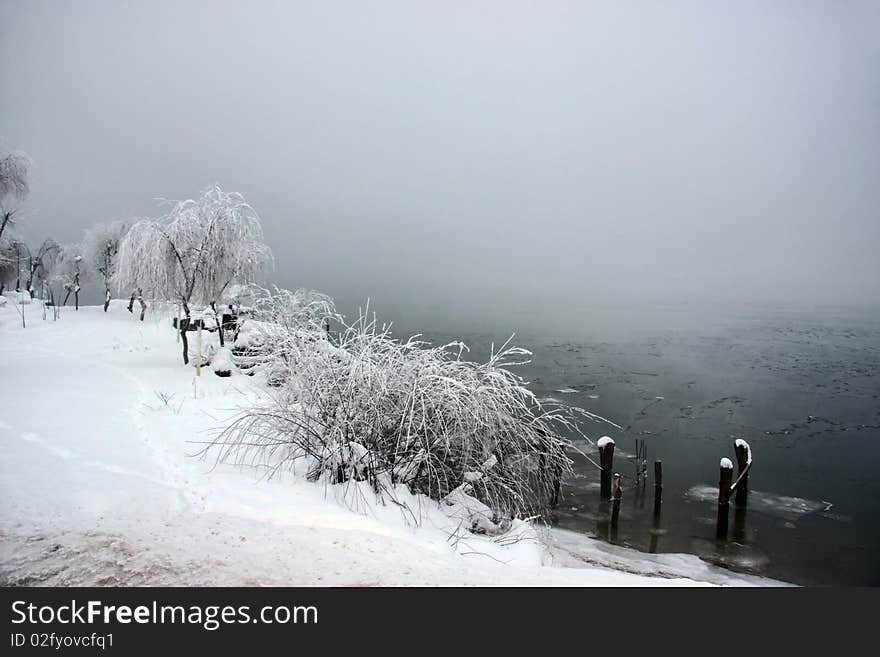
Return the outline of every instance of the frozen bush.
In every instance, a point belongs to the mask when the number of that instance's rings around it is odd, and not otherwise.
[[[496,527],[511,518],[545,514],[558,480],[572,469],[566,451],[575,448],[568,436],[580,434],[580,422],[602,420],[581,409],[538,399],[511,368],[523,363],[529,352],[506,343],[483,363],[465,360],[466,346],[458,342],[436,347],[414,338],[403,341],[394,338],[388,329],[362,316],[331,342],[321,325],[331,305],[315,313],[300,312],[296,294],[270,294],[263,306],[273,308],[274,316],[263,314],[259,328],[264,370],[270,370],[277,386],[269,403],[247,411],[205,451],[214,449],[219,460],[273,469],[288,467],[301,459],[308,464],[308,478],[334,483],[367,479],[381,499],[387,490],[403,483],[413,491],[460,506],[465,493],[492,511],[487,521]],[[474,529],[490,530],[481,520]]]

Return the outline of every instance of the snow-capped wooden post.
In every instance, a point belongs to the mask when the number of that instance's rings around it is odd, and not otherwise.
[[[717,529],[716,534],[718,538],[723,539],[727,537],[728,529],[730,490],[732,482],[733,468],[733,464],[727,457],[720,459],[720,474],[718,504]]]
[[[659,516],[662,500],[662,461],[656,460],[654,463],[654,515]]]
[[[735,450],[738,467],[738,473],[735,502],[737,506],[745,506],[747,502],[748,492],[748,480],[751,461],[751,453],[749,444],[744,440],[738,438],[735,442]]]
[[[611,497],[611,485],[612,479],[613,457],[615,444],[614,440],[607,436],[603,436],[598,440],[597,445],[599,452],[601,473],[600,492],[600,496],[602,500],[609,500]]]
[[[622,495],[621,480],[621,476],[618,472],[613,475],[613,496],[611,520],[611,528],[616,529],[618,525],[620,507]]]

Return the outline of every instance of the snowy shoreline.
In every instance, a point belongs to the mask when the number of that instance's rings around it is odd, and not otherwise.
[[[43,319],[39,301],[24,307],[29,325],[22,330],[19,307],[0,306],[0,437],[7,455],[0,467],[0,493],[6,501],[0,515],[0,583],[7,585],[274,585],[338,586],[391,585],[561,586],[778,585],[783,583],[713,567],[692,555],[651,555],[609,545],[572,532],[539,530],[521,522],[499,538],[461,533],[434,501],[400,492],[408,505],[419,505],[424,515],[416,528],[399,505],[369,505],[357,485],[324,486],[290,472],[266,481],[257,471],[237,469],[191,456],[247,402],[264,393],[248,376],[215,377],[208,369],[197,378],[192,368],[181,365],[169,319],[158,313],[141,323],[125,310],[125,302],[114,300],[107,314],[99,307],[65,308],[57,321]]]

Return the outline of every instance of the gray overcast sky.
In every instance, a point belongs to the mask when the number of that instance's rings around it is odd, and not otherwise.
[[[442,313],[494,300],[505,308],[599,301],[719,300],[877,302],[880,263],[880,2],[555,2],[161,2],[0,0],[0,139],[35,160],[25,236],[73,240],[92,222],[157,213],[153,197],[189,198],[211,182],[242,193],[258,210],[277,258],[276,281],[286,286],[312,286],[347,299],[367,296]]]

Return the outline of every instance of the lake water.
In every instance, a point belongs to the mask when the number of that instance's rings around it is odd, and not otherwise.
[[[585,313],[579,322],[543,322],[531,312],[510,321],[528,329],[517,334],[516,343],[533,351],[533,362],[520,369],[537,393],[583,407],[618,423],[623,431],[603,424],[586,427],[593,440],[607,434],[616,440],[615,469],[626,477],[616,542],[646,551],[693,553],[731,568],[803,584],[880,585],[880,330],[878,314],[836,310],[720,309],[702,313],[684,308],[655,308],[646,310],[606,309]],[[576,477],[565,483],[554,521],[558,526],[609,539],[607,509],[600,505],[597,468],[574,454]],[[731,506],[731,532],[728,542],[714,539],[719,459],[726,456],[735,462],[733,443],[738,437],[750,442],[754,456],[748,507],[744,515]],[[662,459],[664,479],[662,514],[656,527],[653,515],[653,475],[644,494],[634,487],[636,439],[646,439],[648,463]],[[485,325],[481,330],[456,334],[472,347],[472,357],[483,357],[490,341],[503,342],[506,332]],[[425,335],[435,343],[452,336],[446,333]]]

